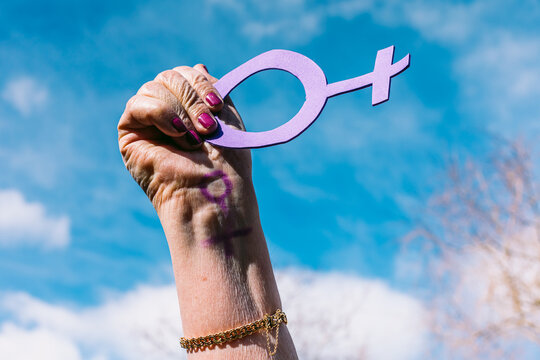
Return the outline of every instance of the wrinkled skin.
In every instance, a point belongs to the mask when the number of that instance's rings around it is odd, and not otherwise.
[[[162,72],[153,80],[143,85],[129,101],[118,125],[120,150],[127,168],[133,177],[149,197],[159,214],[162,205],[172,200],[181,202],[182,206],[196,206],[202,199],[189,194],[200,186],[204,175],[215,169],[223,171],[231,180],[237,189],[246,182],[251,182],[251,159],[249,150],[217,148],[208,143],[194,145],[188,141],[186,131],[180,131],[171,124],[175,117],[180,118],[188,130],[194,130],[203,136],[215,130],[216,126],[206,129],[196,120],[200,113],[219,113],[221,119],[230,125],[240,129],[244,128],[241,118],[228,97],[224,103],[213,106],[206,105],[202,99],[210,92],[218,93],[212,86],[217,80],[208,74],[204,65],[197,65],[193,68],[184,66]],[[232,199],[240,201],[242,196],[236,190]]]
[[[194,67],[180,67],[160,73],[155,79],[143,85],[135,96],[130,99],[118,125],[119,147],[125,163],[132,176],[146,193],[156,209],[169,245],[185,337],[194,337],[214,333],[256,320],[282,307],[259,217],[257,203],[251,177],[251,162],[250,151],[215,147],[207,143],[195,143],[193,134],[206,135],[216,130],[218,124],[198,121],[200,113],[217,113],[227,124],[243,130],[242,120],[229,99],[213,106],[205,104],[207,94],[215,91],[212,84],[216,81],[201,64]],[[263,333],[258,333],[237,341],[233,346],[217,347],[211,350],[187,353],[190,360],[225,359],[268,359],[267,340]],[[279,348],[275,359],[297,359],[293,343],[285,325],[279,332]],[[214,242],[208,239],[223,239]]]

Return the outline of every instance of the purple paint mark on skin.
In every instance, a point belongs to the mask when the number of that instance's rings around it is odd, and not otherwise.
[[[200,186],[201,193],[205,196],[206,199],[217,204],[221,208],[225,215],[228,213],[228,208],[226,202],[226,198],[231,194],[233,186],[230,180],[224,172],[220,170],[215,171],[207,174],[203,177],[206,179],[220,178],[223,182],[225,186],[225,190],[222,194],[217,196],[210,193],[207,187],[209,185],[205,183]]]
[[[317,119],[329,98],[338,95],[372,86],[372,106],[378,105],[388,100],[390,91],[391,78],[399,74],[410,66],[410,54],[393,64],[394,45],[378,51],[373,71],[364,75],[334,83],[328,84],[324,73],[318,65],[310,59],[298,53],[285,50],[272,50],[257,56],[223,76],[214,86],[223,99],[237,86],[250,76],[264,70],[275,69],[287,71],[298,78],[303,85],[306,93],[306,100],[297,114],[286,123],[272,130],[261,132],[247,132],[238,130],[227,125],[216,116],[219,126],[215,132],[206,138],[208,142],[219,146],[231,148],[256,148],[275,145],[287,142],[298,136],[304,131]]]
[[[207,239],[204,243],[205,246],[209,246],[214,245],[219,243],[223,243],[225,255],[230,258],[234,253],[232,241],[233,238],[245,236],[252,232],[252,228],[244,228],[230,232],[226,232],[222,234]]]
[[[204,178],[211,181],[204,181],[204,183],[199,186],[201,192],[207,200],[216,204],[220,207],[225,217],[228,213],[228,209],[226,201],[227,197],[231,194],[233,187],[232,183],[226,174],[222,170],[217,170],[205,175]],[[225,255],[230,258],[234,253],[233,245],[232,242],[233,238],[245,236],[251,232],[252,228],[245,228],[233,231],[229,231],[227,225],[225,225],[222,234],[210,237],[209,239],[205,240],[203,244],[207,246],[223,243]],[[221,180],[226,188],[221,195],[213,195],[208,189],[208,184],[216,178]]]

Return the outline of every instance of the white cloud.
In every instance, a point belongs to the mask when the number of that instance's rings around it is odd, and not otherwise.
[[[206,0],[211,6],[228,9],[241,19],[242,33],[253,41],[260,41],[266,38],[278,37],[292,43],[303,43],[308,42],[315,36],[323,32],[325,22],[331,18],[341,18],[350,20],[362,14],[369,14],[374,21],[389,26],[395,26],[406,25],[414,28],[421,32],[427,39],[447,41],[452,43],[465,41],[476,29],[474,20],[490,6],[481,0],[468,4],[451,4],[440,2],[416,1],[412,2],[388,1],[381,3],[370,1],[345,0],[335,1],[319,4],[302,0],[294,1],[280,0],[270,3],[258,1],[246,1],[230,0],[225,2],[212,0]]]
[[[285,310],[289,319],[289,327],[301,359],[358,359],[360,354],[364,354],[366,359],[397,359],[402,360],[419,358],[424,348],[426,339],[423,307],[417,300],[393,290],[380,281],[372,281],[336,273],[331,274],[297,270],[277,271],[277,278]],[[185,359],[185,353],[179,348],[178,339],[181,333],[175,287],[171,286],[154,287],[142,286],[127,293],[111,298],[100,306],[72,309],[46,303],[25,294],[5,294],[0,300],[0,311],[9,315],[0,334],[0,344],[9,340],[19,344],[37,333],[55,340],[68,355],[55,357],[56,360],[77,359],[77,354],[93,359],[111,359],[148,360]],[[33,345],[36,352],[48,346],[46,342],[37,342]],[[6,357],[6,350],[0,345],[0,358],[21,358],[17,355]],[[27,349],[18,349],[21,353]]]
[[[68,338],[86,357],[102,357],[106,359],[169,359],[180,353],[177,336],[181,335],[176,292],[173,286],[155,287],[141,286],[125,294],[113,296],[101,306],[78,309],[74,309],[46,303],[22,293],[5,295],[2,301],[3,310],[8,312],[19,325],[31,329],[35,327],[46,329],[60,337]],[[2,355],[0,348],[0,359]]]
[[[294,196],[307,201],[313,202],[324,199],[335,199],[335,196],[318,187],[307,185],[295,179],[299,178],[290,173],[288,169],[284,168],[276,168],[271,172],[282,190]]]
[[[61,248],[67,246],[70,240],[70,219],[66,216],[55,217],[48,214],[43,204],[27,202],[19,191],[15,190],[4,190],[0,192],[0,246],[36,245],[45,248]]]
[[[407,26],[419,31],[425,39],[451,44],[465,44],[478,37],[490,28],[491,18],[499,18],[502,7],[494,6],[491,0],[478,0],[467,3],[451,3],[443,1],[435,1],[419,0],[406,2],[393,0],[383,2],[348,0],[329,1],[316,4],[312,2],[303,0],[292,1],[278,0],[271,3],[254,0],[248,1],[231,0],[225,1],[205,0],[212,7],[229,10],[241,19],[242,32],[247,37],[255,41],[276,37],[294,43],[308,42],[315,36],[323,32],[325,22],[331,18],[339,18],[350,20],[362,14],[370,15],[374,22],[390,27]],[[522,18],[527,15],[523,10],[513,12],[513,17]]]
[[[426,339],[423,308],[417,300],[393,290],[380,281],[368,280],[336,273],[325,274],[303,271],[291,271],[276,274],[285,309],[289,309],[290,329],[301,359],[357,359],[361,358],[382,360],[391,359],[403,360],[420,358],[425,346]]]
[[[475,48],[456,62],[455,71],[462,79],[462,104],[466,111],[475,111],[475,115],[486,117],[492,128],[509,132],[523,130],[522,125],[526,125],[529,130],[540,130],[539,120],[540,105],[537,100],[540,95],[540,65],[536,59],[540,58],[540,38],[536,36],[517,36],[507,31],[497,32],[496,39],[488,38],[477,44]]]
[[[269,38],[278,37],[292,43],[301,43],[308,42],[314,36],[320,33],[324,30],[325,7],[307,3],[305,0],[279,0],[271,2],[229,0],[224,2],[212,0],[207,0],[207,3],[213,7],[230,10],[241,19],[241,31],[245,36],[253,41],[260,41]]]
[[[3,359],[29,359],[52,360],[80,360],[82,358],[78,349],[67,337],[59,335],[46,329],[39,328],[27,330],[10,323],[4,323],[0,329],[0,357]]]
[[[441,1],[434,1],[419,0],[411,2],[391,1],[387,2],[379,8],[373,8],[369,10],[375,21],[387,26],[408,26],[420,32],[424,38],[432,41],[441,42],[447,44],[461,44],[468,42],[484,30],[483,27],[486,24],[478,21],[489,9],[493,2],[478,1],[474,1],[467,3],[452,3]]]
[[[5,171],[9,172],[14,180],[25,178],[32,181],[38,185],[49,189],[54,187],[60,170],[65,163],[70,161],[69,156],[63,156],[66,152],[61,149],[58,150],[49,146],[45,148],[38,148],[35,145],[31,146],[26,146],[17,148],[11,147],[0,148],[0,168],[5,166]],[[63,162],[58,161],[59,154],[63,154],[62,155]]]
[[[2,98],[18,110],[22,115],[28,115],[40,108],[47,102],[49,95],[48,89],[33,78],[28,76],[22,76],[9,81],[2,92]]]
[[[501,2],[479,0],[463,3],[419,0],[406,2],[394,0],[378,3],[367,1],[344,0],[318,4],[301,0],[290,2],[285,0],[269,3],[258,1],[246,1],[230,0],[226,2],[206,0],[213,7],[227,10],[238,17],[242,32],[248,38],[256,42],[274,38],[292,44],[306,43],[324,31],[326,21],[331,18],[341,18],[350,20],[362,14],[370,16],[374,22],[389,27],[408,27],[416,31],[425,39],[451,49],[454,56],[454,69],[460,89],[460,102],[463,113],[469,116],[479,118],[491,129],[514,136],[522,133],[540,130],[540,121],[530,114],[539,114],[540,108],[536,100],[540,92],[540,84],[537,80],[540,75],[540,66],[536,60],[540,55],[540,39],[537,29],[540,6],[533,1],[518,7]]]
[[[286,38],[291,42],[296,43],[302,43],[309,39],[313,36],[321,32],[321,18],[318,14],[306,12],[306,13],[299,11],[298,13],[298,17],[292,19],[288,18],[284,18],[273,21],[250,21],[243,25],[242,33],[256,42],[257,41],[270,37],[287,34]]]
[[[471,320],[471,332],[478,331],[484,331],[491,328],[500,328],[500,335],[522,332],[527,335],[528,328],[526,323],[535,324],[540,324],[540,255],[540,233],[535,227],[530,226],[515,234],[507,234],[500,248],[483,243],[471,244],[464,252],[452,254],[443,265],[452,268],[453,280],[447,291],[452,294],[453,304],[457,310]],[[442,303],[448,303],[444,298],[448,292],[438,294]],[[537,340],[540,336],[539,329],[535,327]]]
[[[439,357],[458,359],[538,359],[540,354],[540,280],[540,234],[534,223],[524,228],[518,229],[523,224],[519,221],[508,220],[513,225],[521,224],[508,231],[507,224],[494,220],[497,225],[497,235],[473,220],[475,230],[479,229],[479,234],[489,234],[463,240],[467,244],[436,247],[429,243],[410,243],[396,262],[396,277],[401,277],[412,284],[427,286],[426,308],[430,314],[428,323],[432,337],[430,345]],[[467,227],[460,219],[452,218],[452,223]],[[429,235],[420,233],[410,234],[409,239]],[[435,236],[434,241],[441,240]]]

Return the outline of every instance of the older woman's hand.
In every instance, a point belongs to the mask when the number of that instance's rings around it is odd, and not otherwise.
[[[201,136],[209,134],[216,130],[217,124],[212,114],[220,111],[220,118],[230,125],[243,129],[242,120],[229,99],[224,103],[212,85],[217,80],[208,74],[204,65],[197,65],[193,68],[184,66],[162,72],[152,81],[145,83],[129,101],[118,125],[120,150],[126,166],[133,177],[146,193],[159,213],[165,204],[174,201],[177,207],[186,208],[198,207],[204,203],[211,205],[200,191],[201,187],[206,187],[217,192],[228,190],[222,188],[225,180],[236,190],[231,192],[229,201],[232,206],[245,195],[237,190],[251,181],[251,160],[249,150],[243,150],[216,148],[204,142]]]
[[[218,148],[202,141],[201,137],[214,131],[218,127],[211,113],[217,112],[228,125],[243,129],[242,121],[229,99],[221,100],[211,84],[217,80],[209,75],[203,65],[192,67],[180,67],[160,73],[154,80],[144,84],[135,96],[130,99],[118,125],[119,145],[126,166],[134,178],[149,197],[157,211],[169,244],[181,311],[184,336],[191,337],[212,334],[260,319],[265,314],[274,313],[281,305],[261,225],[251,177],[251,159],[249,150]],[[249,337],[238,341],[234,347],[222,347],[188,354],[190,359],[267,359],[267,340],[263,334],[254,334]],[[285,325],[279,333],[279,348],[276,359],[296,359],[294,347]]]

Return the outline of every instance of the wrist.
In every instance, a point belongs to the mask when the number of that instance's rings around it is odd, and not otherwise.
[[[198,188],[185,191],[163,203],[157,210],[169,245],[180,306],[184,337],[197,337],[220,332],[246,324],[261,318],[266,314],[271,314],[282,307],[259,217],[257,203],[252,185],[234,182],[234,190],[228,195],[225,207],[208,200]],[[189,358],[220,358],[218,353],[222,353],[227,358],[248,358],[252,359],[267,358],[266,338],[264,333],[256,333],[244,339],[235,341],[235,346],[216,347],[210,351],[203,351],[190,354]],[[286,359],[295,358],[294,345],[284,324],[279,339],[278,358]],[[284,350],[288,356],[280,356]]]
[[[155,203],[155,207],[168,240],[177,244],[171,244],[188,250],[199,247],[212,247],[208,240],[213,238],[226,236],[231,233],[240,232],[238,235],[244,236],[259,229],[262,236],[258,208],[253,186],[235,182],[234,189],[227,197],[226,201],[209,201],[207,197],[211,196],[209,187],[204,189],[206,193],[206,198],[199,186],[169,192],[175,195],[170,197],[162,197],[159,203]]]
[[[246,211],[246,206],[231,206],[226,216],[219,210],[207,204],[200,205],[186,204],[184,199],[178,199],[164,203],[159,212],[169,245],[180,305],[185,336],[201,336],[212,331],[216,332],[258,319],[266,313],[273,313],[281,304],[256,206],[250,211]],[[201,317],[209,320],[201,322]]]

